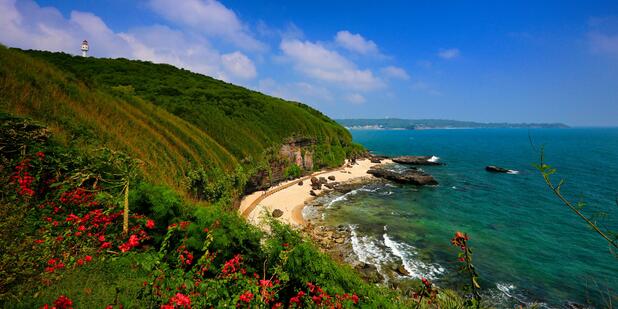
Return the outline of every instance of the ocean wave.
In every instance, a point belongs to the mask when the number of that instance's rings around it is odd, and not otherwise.
[[[431,156],[431,158],[426,161],[431,162],[433,163],[438,162],[440,158],[436,156]]]
[[[437,278],[438,275],[444,272],[444,268],[434,265],[425,263],[415,258],[417,254],[416,248],[408,244],[396,242],[389,237],[387,233],[383,233],[384,245],[389,248],[393,255],[401,259],[403,266],[410,275],[406,277],[415,277],[413,278],[423,277],[428,278],[433,280]]]
[[[361,188],[356,189],[344,194],[340,196],[338,196],[333,199],[326,204],[326,208],[330,208],[335,204],[339,202],[346,201],[348,197],[349,196],[358,194],[360,192],[375,192],[379,190],[381,188],[370,189],[365,187],[361,187]]]
[[[368,264],[375,266],[379,274],[383,276],[386,282],[388,277],[383,270],[383,265],[388,262],[393,261],[386,252],[380,248],[380,244],[375,238],[368,236],[359,236],[357,232],[358,226],[356,225],[350,225],[352,249],[359,261]]]
[[[508,172],[506,173],[511,174],[519,174],[520,172],[516,170],[508,170]]]
[[[524,305],[526,307],[534,307],[548,309],[554,307],[551,307],[545,303],[540,302],[534,302],[525,296],[519,291],[515,285],[509,283],[501,282],[496,282],[496,289],[490,289],[485,292],[488,299],[490,299],[492,304],[500,304],[506,307],[511,307]]]

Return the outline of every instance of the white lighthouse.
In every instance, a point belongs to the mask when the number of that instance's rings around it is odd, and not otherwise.
[[[85,57],[87,57],[87,53],[89,49],[89,46],[87,40],[84,40],[81,45],[82,56]]]

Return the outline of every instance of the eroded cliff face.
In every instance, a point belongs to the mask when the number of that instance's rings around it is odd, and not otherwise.
[[[315,141],[309,138],[297,137],[289,139],[280,147],[277,158],[269,162],[269,166],[270,170],[260,170],[249,179],[244,193],[247,194],[257,191],[266,189],[275,184],[285,180],[285,171],[291,164],[295,164],[300,167],[303,171],[312,171],[314,167],[313,152],[313,148],[315,145]]]
[[[282,158],[286,159],[290,162],[295,164],[305,171],[309,171],[313,169],[313,154],[311,149],[315,142],[308,138],[295,138],[288,140],[288,142],[282,145],[280,149],[279,154]]]

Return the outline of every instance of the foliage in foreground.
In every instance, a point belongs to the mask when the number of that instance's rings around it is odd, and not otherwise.
[[[44,306],[61,308],[80,307],[117,307],[134,308],[171,306],[176,308],[194,306],[297,307],[356,306],[385,307],[404,306],[409,300],[396,292],[364,283],[350,267],[336,263],[286,226],[273,222],[272,233],[266,234],[249,225],[235,213],[216,203],[208,206],[189,204],[171,189],[146,183],[138,175],[132,179],[130,229],[125,235],[122,230],[122,186],[116,185],[129,161],[120,153],[105,151],[84,154],[59,146],[50,140],[44,128],[25,121],[22,126],[3,127],[0,144],[4,146],[1,153],[2,167],[0,171],[2,224],[0,270],[2,281],[0,292],[0,307],[30,308]]]

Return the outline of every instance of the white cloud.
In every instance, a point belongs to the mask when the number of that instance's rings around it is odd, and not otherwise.
[[[125,32],[115,32],[108,27],[102,19],[92,13],[76,11],[72,11],[68,20],[57,9],[50,7],[40,7],[35,2],[26,0],[15,1],[11,0],[0,0],[0,9],[3,13],[3,17],[0,21],[0,42],[9,46],[24,48],[66,52],[73,54],[80,54],[79,47],[83,39],[88,39],[90,46],[90,55],[100,57],[121,57],[151,61],[157,63],[165,63],[226,80],[238,78],[242,79],[253,78],[257,75],[255,67],[249,58],[238,52],[223,55],[211,46],[204,36],[187,34],[170,28],[166,26],[156,25],[131,29]]]
[[[246,79],[250,79],[256,77],[256,69],[253,63],[247,56],[237,50],[236,52],[225,54],[221,56],[223,68],[229,73],[239,78]]]
[[[307,76],[325,82],[335,83],[342,86],[353,89],[366,91],[373,90],[383,87],[384,83],[369,70],[358,69],[355,64],[344,57],[335,51],[330,50],[318,43],[293,39],[294,40],[283,40],[280,45],[283,54],[294,63],[295,68]]]
[[[361,104],[366,102],[366,101],[365,97],[357,93],[353,93],[346,96],[345,95],[345,99],[349,102],[356,104]]]
[[[590,32],[588,35],[589,42],[593,52],[612,55],[614,56],[618,56],[618,35],[611,35],[598,32]]]
[[[460,50],[456,48],[451,48],[449,49],[442,49],[438,52],[438,56],[444,59],[451,60],[449,59],[454,59],[460,56]]]
[[[219,2],[215,0],[149,0],[150,7],[156,12],[168,20],[177,24],[190,28],[194,31],[208,35],[219,37],[241,48],[249,50],[260,51],[266,50],[267,46],[253,37],[249,32],[248,28],[240,20],[233,11],[229,9]]]
[[[408,80],[411,78],[410,77],[406,71],[402,68],[394,66],[388,66],[381,69],[381,73],[385,76],[391,78],[399,79],[404,80]]]
[[[378,55],[379,51],[377,45],[373,41],[365,39],[364,37],[359,34],[353,34],[345,30],[337,32],[335,38],[335,42],[344,48],[357,53],[367,55],[371,54]]]

